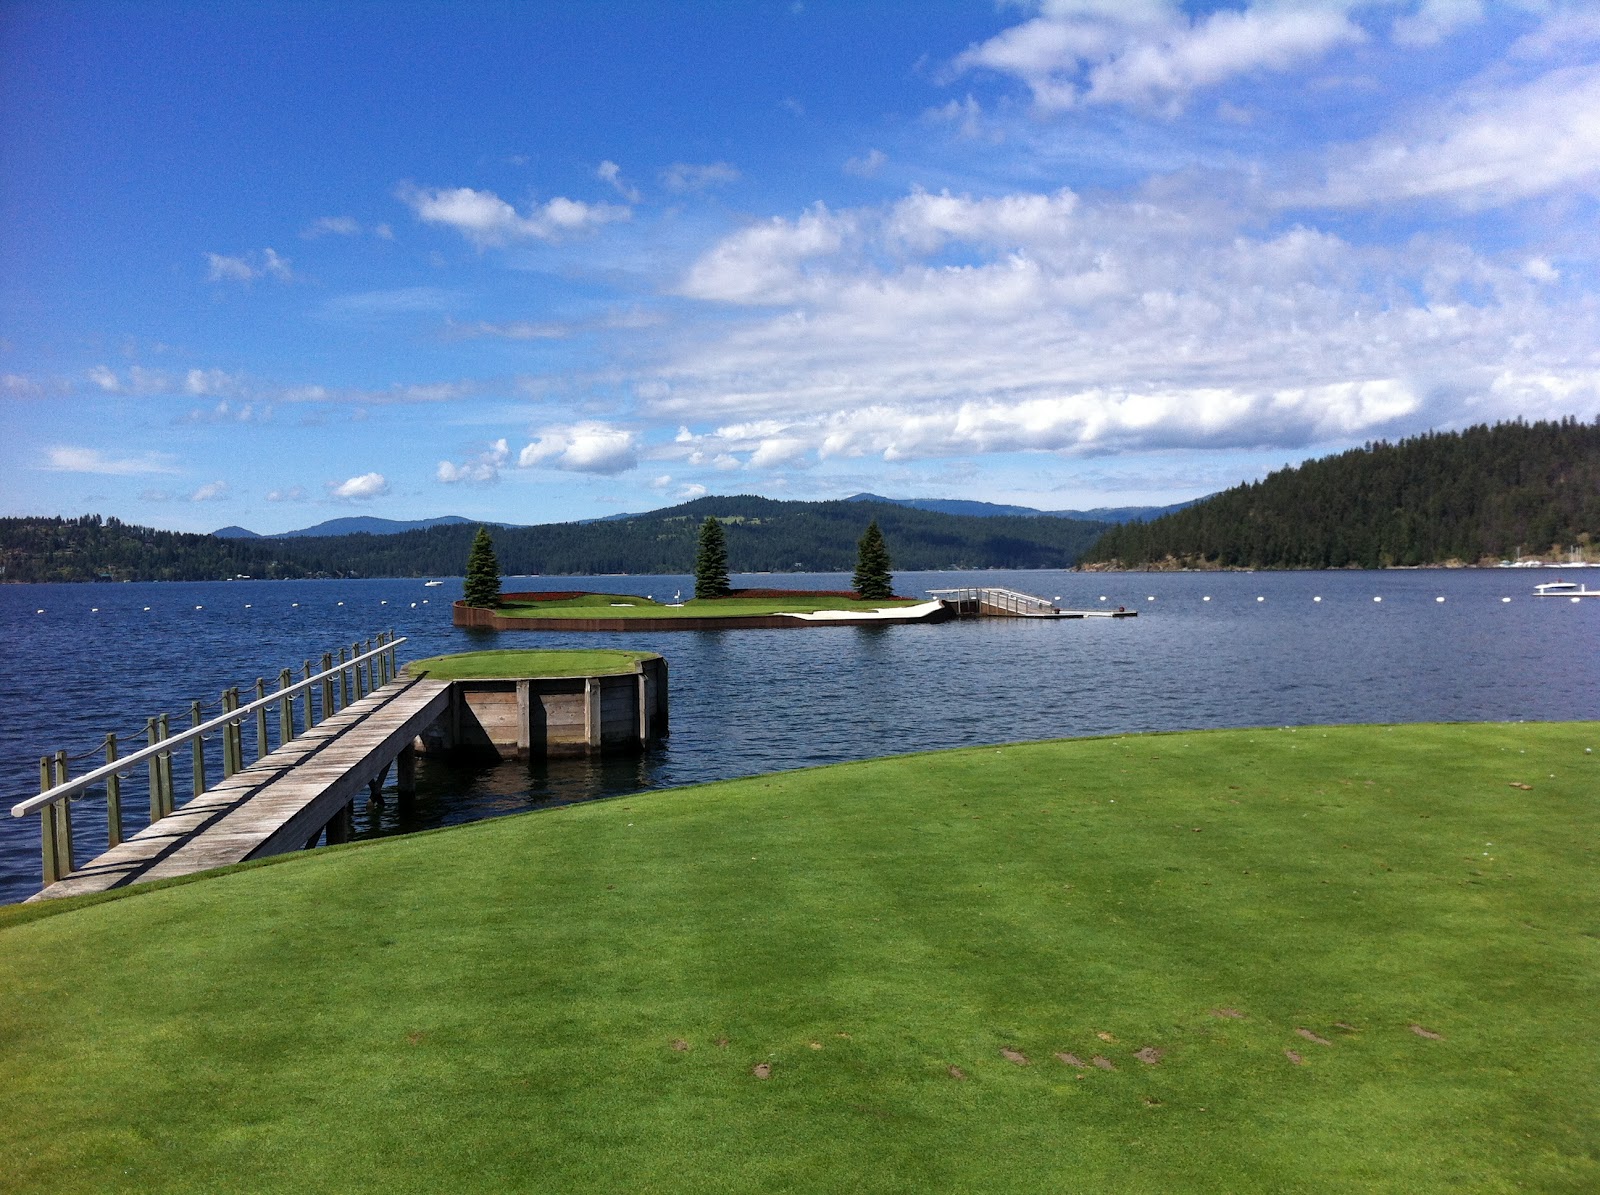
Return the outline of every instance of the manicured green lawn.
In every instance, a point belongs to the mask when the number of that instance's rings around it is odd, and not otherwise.
[[[406,665],[404,671],[413,676],[425,674],[435,680],[446,680],[586,676],[631,673],[640,660],[654,657],[656,653],[621,650],[496,650],[453,654],[417,660]]]
[[[7,1140],[0,1188],[39,1191],[1058,1192],[1589,1192],[1600,1188],[1600,936],[1597,932],[1600,724],[1305,728],[1172,734],[963,750],[658,792],[322,852],[0,928],[0,1112]]]
[[[790,597],[735,597],[716,599],[691,599],[680,605],[668,605],[637,595],[585,594],[575,598],[556,601],[523,602],[512,600],[502,602],[495,612],[508,617],[573,618],[617,617],[626,618],[707,618],[785,613],[808,613],[820,610],[873,610],[917,605],[922,599],[861,600],[803,593]]]

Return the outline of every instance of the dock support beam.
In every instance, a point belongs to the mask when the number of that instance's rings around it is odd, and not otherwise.
[[[396,760],[396,781],[398,796],[402,799],[409,799],[415,796],[416,788],[416,773],[417,753],[414,744],[402,749]]]

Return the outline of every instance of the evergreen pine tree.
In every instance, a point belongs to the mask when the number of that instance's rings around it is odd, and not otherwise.
[[[858,543],[858,562],[852,578],[852,588],[863,598],[883,600],[893,597],[893,590],[890,557],[877,522],[873,519]]]
[[[464,593],[465,604],[472,607],[491,608],[499,604],[501,580],[500,568],[489,533],[485,527],[480,526],[472,542],[467,560]]]
[[[708,516],[700,529],[695,567],[695,597],[699,599],[727,597],[731,592],[725,536],[721,525],[715,517]]]

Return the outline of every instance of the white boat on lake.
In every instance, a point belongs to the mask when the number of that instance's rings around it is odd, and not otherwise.
[[[1585,585],[1569,581],[1560,580],[1536,585],[1534,597],[1566,597],[1571,598],[1600,597],[1600,589],[1590,589]]]

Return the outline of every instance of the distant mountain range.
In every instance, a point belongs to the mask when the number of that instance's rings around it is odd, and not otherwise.
[[[210,533],[216,537],[226,539],[272,539],[326,537],[362,533],[376,535],[388,535],[440,526],[449,526],[480,522],[460,516],[449,515],[437,518],[421,520],[394,520],[368,516],[357,516],[336,518],[305,528],[266,535],[233,524]],[[491,523],[490,526],[508,526],[508,524]]]
[[[958,499],[892,498],[861,492],[841,501],[888,504],[937,513],[984,518],[1007,517],[1046,517],[1117,524],[1150,519],[1187,508],[1200,498],[1168,506],[1108,507],[1089,510],[1042,510],[1035,508]],[[266,535],[233,524],[209,533],[221,539],[265,539],[320,538],[353,534],[390,535],[435,527],[468,524],[512,529],[523,525],[472,519],[451,515],[432,519],[404,521],[365,516],[336,518],[305,528]],[[610,515],[573,521],[580,524],[635,520],[661,513],[659,511]]]
[[[1047,517],[1120,524],[1151,519],[1182,510],[1204,499],[1194,499],[1166,506],[1103,507],[1086,510],[1045,510],[1017,505],[998,504],[972,500],[923,498],[919,499],[891,498],[864,492],[850,496],[844,501],[887,503],[923,510],[974,517]]]

